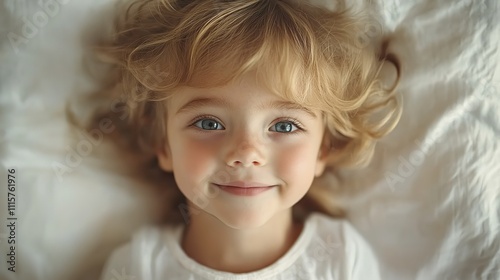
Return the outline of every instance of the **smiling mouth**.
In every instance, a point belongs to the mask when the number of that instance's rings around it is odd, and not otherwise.
[[[245,196],[253,196],[269,190],[275,187],[276,187],[276,185],[263,187],[255,187],[251,186],[245,187],[229,186],[213,184],[216,186],[220,189],[226,192],[234,195]]]

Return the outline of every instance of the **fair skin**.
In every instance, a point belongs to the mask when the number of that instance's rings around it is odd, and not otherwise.
[[[182,247],[187,255],[199,263],[217,270],[238,273],[250,272],[269,266],[285,254],[295,242],[301,231],[302,224],[293,220],[291,209],[307,192],[315,178],[324,172],[326,148],[323,144],[325,128],[320,112],[286,108],[262,107],[261,105],[283,100],[259,85],[252,74],[245,74],[241,78],[221,87],[207,89],[187,87],[179,88],[167,102],[168,117],[167,122],[167,137],[163,150],[158,152],[159,163],[163,170],[173,173],[180,190],[187,197],[190,221],[184,232]],[[238,196],[222,190],[216,185],[232,181],[254,181],[274,186],[268,191],[252,196]],[[178,112],[184,105],[197,98],[220,98],[225,104],[208,103]],[[301,129],[285,118],[293,118],[300,121]]]

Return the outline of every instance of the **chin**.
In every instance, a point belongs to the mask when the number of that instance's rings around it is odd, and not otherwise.
[[[251,229],[259,228],[266,224],[271,218],[270,216],[262,213],[249,213],[247,212],[243,213],[239,213],[239,211],[233,211],[230,216],[226,214],[224,215],[213,215],[218,219],[227,226],[231,228],[240,230]]]

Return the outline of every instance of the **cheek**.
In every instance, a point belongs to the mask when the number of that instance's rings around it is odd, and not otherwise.
[[[278,168],[279,176],[289,184],[297,184],[295,183],[308,184],[314,177],[315,160],[317,151],[310,143],[300,143],[295,145],[285,147],[279,151],[279,163]]]
[[[211,148],[201,141],[199,141],[183,138],[182,141],[177,141],[178,145],[172,147],[174,175],[180,180],[179,184],[185,183],[194,184],[210,178],[204,178],[209,174],[213,159],[217,157],[214,153],[215,149]]]

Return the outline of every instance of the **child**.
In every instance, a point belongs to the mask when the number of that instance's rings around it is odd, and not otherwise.
[[[368,244],[345,220],[334,219],[335,209],[327,203],[331,200],[318,193],[329,189],[315,185],[316,180],[335,167],[365,165],[372,156],[375,141],[393,129],[400,114],[392,89],[383,89],[378,79],[378,73],[383,63],[371,48],[359,40],[364,26],[345,11],[334,12],[302,3],[285,0],[152,0],[132,2],[117,26],[117,36],[111,44],[101,49],[109,62],[119,66],[116,92],[126,95],[124,103],[127,112],[119,118],[128,120],[119,131],[137,143],[143,153],[154,157],[160,168],[175,179],[168,225],[142,228],[134,235],[131,241],[116,250],[107,262],[102,276],[103,280],[132,279],[380,279],[377,261]],[[123,112],[115,107],[113,113]]]

